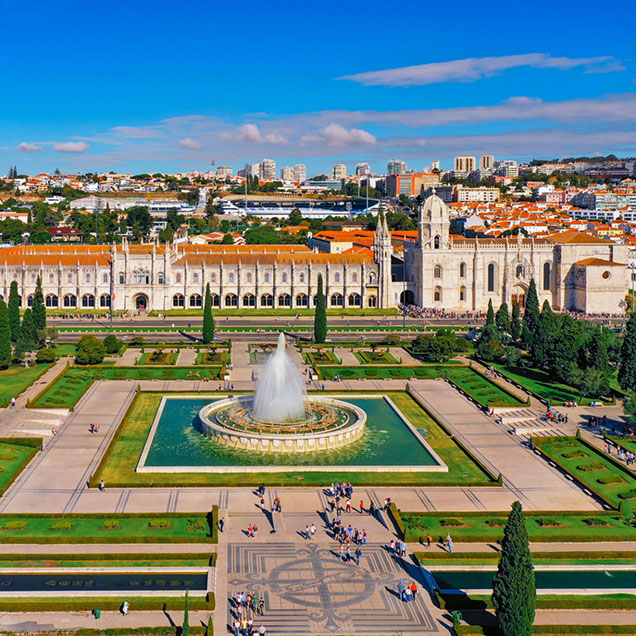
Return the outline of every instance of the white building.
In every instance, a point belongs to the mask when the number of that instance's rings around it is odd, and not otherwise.
[[[387,164],[387,175],[399,175],[407,173],[407,165],[405,161],[394,159],[390,159]]]
[[[332,178],[341,180],[346,179],[347,175],[347,169],[345,164],[334,164],[332,171]]]
[[[467,173],[476,170],[477,162],[475,156],[460,156],[454,158],[454,173]]]
[[[356,176],[362,176],[367,175],[371,173],[369,164],[365,162],[361,163],[357,163],[355,172]]]
[[[297,181],[301,183],[307,180],[307,169],[305,164],[297,164],[293,167],[294,177],[294,181]]]
[[[498,188],[489,188],[485,187],[473,188],[469,188],[458,185],[455,191],[455,200],[460,203],[485,202],[494,202],[499,200],[500,192]]]
[[[283,181],[293,181],[294,179],[294,168],[289,166],[285,166],[283,167],[282,167],[280,172],[280,176]]]
[[[261,161],[259,165],[260,166],[259,173],[259,178],[263,180],[274,180],[276,177],[276,161],[272,159],[268,159],[266,158]]]

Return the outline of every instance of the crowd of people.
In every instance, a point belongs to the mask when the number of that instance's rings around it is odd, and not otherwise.
[[[267,632],[263,622],[258,628],[255,624],[255,618],[262,617],[265,613],[265,601],[264,596],[257,593],[248,593],[241,591],[236,593],[233,599],[231,610],[233,618],[233,631],[235,636],[252,636],[254,635],[265,636]]]

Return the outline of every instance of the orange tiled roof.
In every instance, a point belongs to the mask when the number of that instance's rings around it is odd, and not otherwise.
[[[576,261],[576,265],[585,266],[603,266],[620,267],[624,267],[624,264],[619,263],[598,258],[591,257],[577,262]]]

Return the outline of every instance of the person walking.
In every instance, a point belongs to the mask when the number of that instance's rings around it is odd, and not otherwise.
[[[405,601],[405,595],[406,587],[403,580],[400,580],[398,584],[397,588],[399,595],[401,601]]]
[[[221,517],[218,521],[218,526],[219,532],[223,532],[224,527],[225,525],[225,521],[223,517]]]
[[[360,502],[360,509],[359,507],[360,514],[364,513],[364,503],[362,499]]]
[[[310,528],[310,541],[312,541],[313,542],[315,538],[316,528],[313,522]]]
[[[410,587],[411,592],[413,600],[415,600],[418,589],[416,584],[415,581],[413,581]]]
[[[310,529],[309,525],[306,525],[305,529],[305,533],[304,533],[306,540],[311,540]]]
[[[430,548],[432,543],[432,537],[429,533],[426,538],[427,542],[427,548]]]
[[[350,499],[348,499],[346,500],[345,509],[346,513],[350,513],[351,511],[351,503]]]
[[[355,555],[356,563],[359,567],[360,564],[360,560],[362,552],[361,551],[360,547],[358,546],[355,551]]]

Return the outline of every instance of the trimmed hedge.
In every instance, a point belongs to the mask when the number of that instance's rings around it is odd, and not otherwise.
[[[557,634],[566,635],[585,634],[589,636],[599,636],[605,634],[619,634],[636,635],[636,625],[535,625],[533,628],[533,634]],[[472,626],[462,625],[454,628],[458,636],[504,636],[499,628],[494,626]]]
[[[2,496],[18,477],[30,462],[42,446],[43,440],[42,438],[0,438],[0,443],[16,446],[23,446],[32,449],[26,456],[10,477],[0,489],[0,496]]]
[[[394,524],[399,537],[399,538],[404,539],[406,535],[406,529],[404,524],[402,521],[400,513],[395,503],[391,502],[388,512],[390,517]]]

